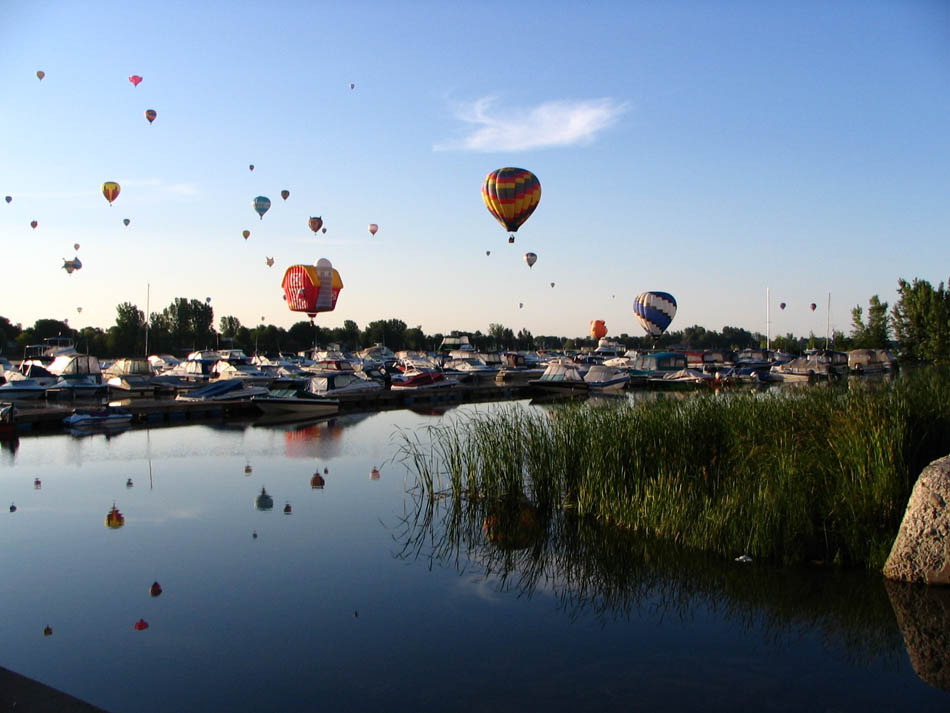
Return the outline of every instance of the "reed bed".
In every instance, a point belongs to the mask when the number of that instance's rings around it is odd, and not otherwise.
[[[416,433],[402,433],[401,454],[429,497],[450,497],[464,503],[528,501],[542,513],[561,509],[685,546],[734,557],[741,554],[788,564],[815,560],[880,568],[888,553],[917,475],[929,461],[950,452],[950,372],[930,367],[907,373],[890,383],[853,381],[844,386],[736,392],[613,406],[570,405],[546,411],[515,406],[461,417]]]

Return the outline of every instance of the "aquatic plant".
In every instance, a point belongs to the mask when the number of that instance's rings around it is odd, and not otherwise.
[[[425,492],[473,502],[526,500],[543,512],[560,509],[684,546],[734,557],[739,554],[786,563],[820,561],[880,568],[887,555],[917,475],[927,462],[950,451],[950,371],[931,368],[914,370],[889,383],[852,381],[846,385],[760,391],[739,391],[614,406],[568,405],[544,411],[516,406],[454,418],[420,433],[402,433],[401,455]]]

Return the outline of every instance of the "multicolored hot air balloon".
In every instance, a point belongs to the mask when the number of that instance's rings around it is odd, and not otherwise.
[[[102,193],[111,206],[113,202],[118,196],[121,189],[118,183],[111,181],[107,181],[102,184]]]
[[[78,307],[77,308],[77,313],[82,313],[82,307],[80,306]]]
[[[250,236],[251,232],[249,230],[245,230],[241,232],[243,237],[246,241]]]
[[[785,310],[786,306],[786,304],[785,302],[781,302],[779,306],[781,310]]]
[[[38,223],[36,220],[32,220],[30,223],[31,228],[36,229],[38,225]]]
[[[633,305],[633,312],[648,335],[659,336],[667,329],[674,317],[678,306],[673,296],[667,293],[650,291],[642,293],[635,298]]]
[[[607,330],[604,320],[591,320],[589,330],[590,336],[596,339],[600,339],[606,336]]]
[[[157,116],[157,112],[153,109],[149,109],[145,111],[145,116],[147,120],[148,120],[150,124],[154,121]]]
[[[531,269],[538,259],[536,254],[532,252],[525,253],[524,259],[527,264]]]
[[[316,317],[317,313],[333,311],[343,285],[340,275],[328,259],[322,258],[314,265],[294,265],[286,269],[281,285],[284,291],[287,304],[290,311],[305,312],[312,319]]]
[[[259,215],[262,220],[264,214],[268,211],[271,206],[271,202],[270,199],[264,196],[257,196],[252,203],[254,209]]]
[[[36,75],[39,80],[42,80],[45,76],[45,72],[41,70],[40,70],[36,72]]]
[[[283,200],[287,200],[289,198],[290,192],[289,190],[285,189],[281,190],[280,194]]]
[[[8,204],[12,202],[13,198],[12,196],[8,195],[6,197],[5,195],[5,200]]]
[[[817,306],[816,303],[811,303],[810,305],[810,309],[811,311],[815,311]]]
[[[375,236],[378,230],[378,225],[374,223],[370,223],[368,226],[368,231],[369,231],[371,235]]]
[[[130,219],[126,218],[124,219],[123,220],[123,224],[127,227],[130,223],[131,222]]]
[[[82,268],[82,263],[77,257],[71,260],[63,259],[63,263],[62,268],[66,270],[68,275],[73,273],[73,272]]]
[[[79,243],[75,243],[73,247],[75,248],[73,249],[77,251],[80,249],[80,245]]]
[[[137,75],[131,75],[128,79],[133,85],[137,87],[138,85],[143,79],[141,76]]]
[[[114,503],[112,509],[106,514],[105,522],[106,526],[112,529],[116,529],[121,528],[124,524],[124,517]]]
[[[508,230],[513,234],[509,236],[509,243],[514,243],[514,234],[531,215],[540,201],[541,187],[538,178],[531,172],[524,169],[507,167],[495,170],[486,176],[482,189],[483,200],[490,213]]]
[[[311,216],[308,222],[310,228],[315,234],[320,230],[323,225],[322,217],[317,216],[315,217]]]

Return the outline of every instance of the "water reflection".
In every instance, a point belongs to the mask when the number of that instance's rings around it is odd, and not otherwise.
[[[537,590],[552,592],[573,621],[590,615],[603,622],[630,618],[645,611],[658,618],[691,619],[700,606],[744,630],[762,630],[774,644],[788,648],[806,631],[818,633],[827,644],[840,647],[852,661],[865,662],[881,657],[893,659],[901,654],[903,645],[888,595],[880,578],[866,573],[821,569],[782,569],[744,565],[642,536],[563,511],[546,512],[524,501],[509,503],[474,502],[448,494],[429,496],[420,489],[411,491],[412,512],[399,525],[397,558],[426,561],[431,566],[454,566],[469,576],[473,565],[501,591],[511,591],[529,599]]]
[[[311,419],[303,421],[299,419],[258,419],[253,422],[254,428],[263,428],[284,432],[285,455],[292,458],[309,458],[318,457],[329,458],[339,456],[344,445],[343,433],[345,429],[354,426],[372,415],[371,411],[319,419]]]
[[[946,691],[950,691],[950,589],[943,587],[927,587],[905,583],[888,581],[885,586],[901,629],[911,665],[918,676],[931,686]]]

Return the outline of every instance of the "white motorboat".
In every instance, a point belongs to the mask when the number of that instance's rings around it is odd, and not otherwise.
[[[42,398],[45,394],[48,387],[40,384],[34,379],[23,377],[22,378],[8,381],[0,386],[0,401],[11,401],[34,400]]]
[[[886,349],[856,349],[848,352],[848,366],[851,373],[860,375],[877,374],[894,370],[897,362]]]
[[[462,382],[475,383],[494,381],[499,373],[499,368],[487,364],[482,358],[470,355],[465,357],[458,357],[449,359],[443,363],[442,368],[444,372]]]
[[[592,391],[620,391],[627,387],[630,381],[630,376],[627,370],[601,365],[592,365],[583,378],[588,387]]]
[[[269,387],[273,381],[273,377],[266,374],[258,368],[249,363],[226,361],[222,359],[215,363],[212,370],[217,376],[217,380],[237,379],[242,381],[247,384],[257,386]]]
[[[648,383],[652,386],[680,388],[685,387],[691,387],[703,385],[711,385],[717,383],[716,377],[712,374],[707,373],[694,368],[686,368],[676,371],[672,371],[652,376],[648,379]]]
[[[130,424],[133,417],[132,413],[126,410],[110,406],[99,409],[76,409],[63,420],[64,425],[74,428],[107,427],[126,426]]]
[[[227,379],[223,380],[217,380],[199,388],[186,392],[178,393],[175,398],[180,401],[193,402],[215,402],[248,400],[253,397],[266,395],[268,391],[265,387],[248,385],[239,379]]]
[[[837,377],[847,375],[848,371],[848,357],[846,353],[829,350],[817,350],[785,363],[773,366],[770,373],[773,377],[777,377],[784,381],[798,381]]]
[[[251,401],[261,412],[268,416],[278,416],[321,417],[336,414],[339,410],[340,401],[317,395],[306,388],[296,389],[273,389],[266,394],[253,397]]]
[[[152,365],[146,358],[134,358],[132,359],[119,359],[103,372],[109,390],[115,395],[125,398],[139,396],[154,396],[157,388],[154,381]]]
[[[527,383],[533,386],[549,391],[565,392],[584,391],[589,391],[590,386],[584,379],[589,367],[583,364],[578,364],[566,359],[556,359],[549,364],[540,378],[531,380]]]
[[[383,385],[360,372],[356,371],[349,372],[341,371],[337,372],[324,372],[311,376],[305,390],[320,397],[333,397],[354,394],[362,394],[377,393],[383,390]]]
[[[81,399],[96,398],[107,391],[107,385],[100,382],[93,375],[78,375],[62,376],[51,386],[47,387],[47,396],[74,399]]]
[[[427,389],[442,389],[456,386],[460,383],[456,378],[448,376],[437,370],[421,370],[414,367],[410,367],[400,375],[393,375],[390,390],[395,391],[411,391]]]

